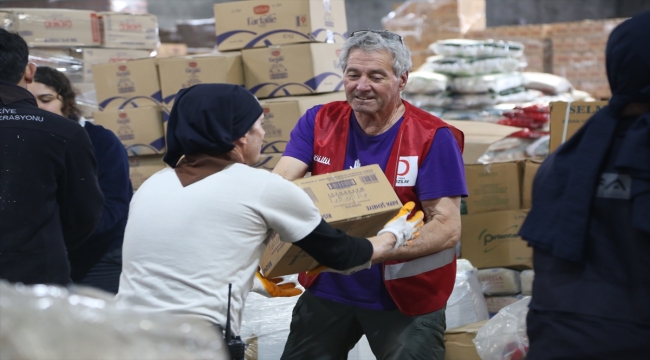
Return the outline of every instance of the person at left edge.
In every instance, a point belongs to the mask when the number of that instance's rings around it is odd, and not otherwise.
[[[97,165],[90,140],[85,130],[70,120],[38,108],[36,100],[26,87],[33,82],[36,66],[28,62],[29,51],[26,42],[17,34],[0,28],[0,277],[10,282],[57,284],[66,285],[70,283],[70,268],[66,252],[79,247],[92,233],[101,216],[103,201],[103,196],[97,180]]]
[[[40,108],[68,118],[79,123],[86,131],[91,139],[98,164],[98,180],[105,199],[102,216],[91,237],[81,246],[68,252],[71,269],[71,278],[74,283],[95,287],[114,294],[118,291],[119,281],[122,265],[121,257],[124,232],[128,215],[129,203],[133,194],[129,173],[128,155],[123,145],[113,132],[90,122],[80,115],[80,111],[76,105],[74,90],[69,80],[64,74],[53,68],[42,66],[37,68],[33,82],[28,85],[28,90],[34,95]]]

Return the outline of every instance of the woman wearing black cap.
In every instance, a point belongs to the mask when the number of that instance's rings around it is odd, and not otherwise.
[[[123,257],[124,264],[117,300],[131,307],[150,312],[168,311],[179,315],[200,318],[214,325],[225,326],[228,284],[232,284],[231,314],[233,334],[238,334],[244,301],[252,286],[269,231],[277,230],[282,240],[299,246],[322,264],[337,270],[369,267],[372,261],[380,259],[387,252],[417,235],[416,231],[421,224],[422,214],[413,222],[405,221],[406,215],[386,226],[379,235],[370,239],[350,237],[326,224],[307,194],[297,186],[275,174],[248,166],[258,162],[264,136],[262,108],[252,94],[240,86],[221,84],[201,84],[179,91],[169,118],[165,161],[172,167],[161,171],[149,178],[134,195],[125,234]],[[270,283],[265,283],[270,292],[282,293]]]

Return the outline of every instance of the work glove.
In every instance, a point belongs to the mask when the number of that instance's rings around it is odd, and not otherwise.
[[[281,284],[279,284],[285,280],[281,277],[273,278],[266,278],[257,270],[253,283],[252,291],[268,298],[275,297],[289,297],[299,295],[303,292],[301,289],[296,288],[296,282],[291,281]]]
[[[396,238],[396,242],[393,248],[394,250],[401,246],[409,246],[409,241],[419,236],[419,231],[425,223],[423,221],[424,215],[422,211],[416,212],[414,216],[409,219],[407,219],[412,210],[415,208],[415,203],[411,201],[403,205],[398,214],[387,223],[382,230],[378,231],[378,236],[384,233],[389,232],[393,234]]]
[[[396,249],[400,246],[409,246],[409,241],[419,236],[419,231],[423,224],[424,215],[422,211],[418,211],[412,218],[407,220],[407,218],[415,206],[415,202],[409,202],[400,209],[399,213],[386,224],[383,229],[379,231],[377,235],[387,232],[393,233],[396,238],[396,242],[393,249]],[[307,271],[307,276],[315,276],[323,272],[331,272],[349,275],[365,269],[369,269],[372,264],[370,260],[362,265],[345,270],[337,270],[321,265],[311,270]]]

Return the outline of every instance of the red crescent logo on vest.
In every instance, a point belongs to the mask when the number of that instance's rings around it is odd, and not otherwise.
[[[410,165],[408,161],[403,159],[401,159],[399,160],[398,171],[398,176],[404,176],[408,173],[410,169]]]

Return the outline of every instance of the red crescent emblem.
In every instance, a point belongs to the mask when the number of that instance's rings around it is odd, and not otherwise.
[[[398,171],[398,176],[404,176],[409,173],[410,167],[410,165],[408,161],[404,160],[399,160]],[[399,169],[402,167],[401,164],[404,164],[404,169],[406,169],[402,172],[399,172]]]

